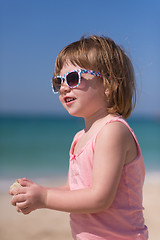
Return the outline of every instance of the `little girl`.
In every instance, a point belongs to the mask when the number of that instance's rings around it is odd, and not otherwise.
[[[34,210],[41,208],[47,208],[61,211],[70,212],[70,220],[73,238],[79,240],[144,240],[148,239],[147,228],[144,224],[142,200],[142,190],[145,172],[143,159],[139,144],[134,133],[125,120],[129,116],[135,105],[135,85],[133,68],[131,62],[123,50],[110,39],[106,37],[93,35],[82,39],[67,46],[58,54],[55,64],[55,70],[53,78],[53,89],[54,93],[59,93],[59,98],[63,106],[72,116],[83,117],[85,122],[85,129],[77,133],[74,138],[70,151],[70,162],[68,175],[68,179],[66,185],[58,188],[47,188],[36,184],[25,178],[17,180],[23,187],[19,188],[12,201],[12,205],[16,205],[17,211],[28,214]]]

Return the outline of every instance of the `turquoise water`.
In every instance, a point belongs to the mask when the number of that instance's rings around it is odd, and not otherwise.
[[[0,177],[4,179],[5,178],[34,177],[56,177],[60,175],[67,175],[69,156],[69,150],[73,137],[76,132],[84,127],[82,120],[77,118],[37,117],[1,117],[0,118]],[[129,119],[128,121],[130,125],[134,130],[138,138],[144,158],[147,171],[160,171],[160,122],[153,119],[142,119],[137,118],[133,119]]]

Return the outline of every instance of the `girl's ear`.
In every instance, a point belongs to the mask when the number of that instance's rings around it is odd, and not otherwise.
[[[106,89],[104,93],[105,99],[107,103],[107,105],[109,108],[112,104],[111,95],[111,90],[107,88]]]
[[[110,93],[108,88],[107,87],[105,91],[105,95],[108,99],[110,94]]]

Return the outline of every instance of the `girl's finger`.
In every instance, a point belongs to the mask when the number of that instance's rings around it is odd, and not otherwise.
[[[16,203],[16,207],[22,211],[27,208],[28,208],[27,203],[26,205],[26,201],[22,201],[24,202],[18,202]]]
[[[33,182],[25,178],[20,179],[16,180],[21,184],[21,186],[25,187],[29,187],[32,183],[33,185]]]
[[[17,206],[15,205],[20,202],[24,202],[26,199],[25,198],[25,194],[16,194],[18,195],[14,195],[11,201],[11,203],[13,206]]]
[[[14,194],[12,190],[9,190],[9,194],[11,195],[15,195]]]
[[[19,210],[25,215],[30,214],[28,213],[33,212],[27,207]]]
[[[14,197],[13,195],[11,202],[12,205],[15,206],[16,206],[16,202],[14,198]]]
[[[22,187],[18,189],[17,188],[16,195],[22,194],[20,195],[25,194],[26,194],[28,189],[28,187],[27,186],[23,187],[25,186]]]
[[[17,207],[16,208],[17,212],[19,212],[20,214],[21,210]]]

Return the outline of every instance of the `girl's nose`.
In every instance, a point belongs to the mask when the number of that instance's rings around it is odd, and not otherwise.
[[[64,80],[60,88],[60,90],[61,93],[65,92],[69,92],[70,90],[70,89],[66,82]]]

